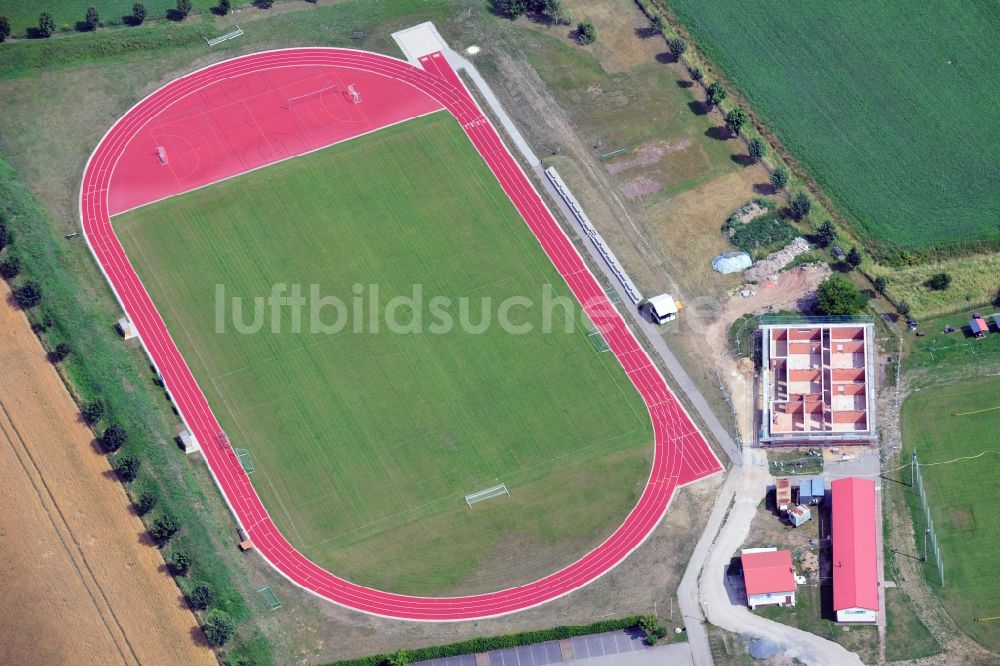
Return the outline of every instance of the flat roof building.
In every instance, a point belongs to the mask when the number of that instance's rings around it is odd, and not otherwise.
[[[988,324],[982,318],[977,316],[970,320],[970,328],[973,335],[978,338],[985,337],[989,332]]]
[[[832,506],[831,512],[833,591],[833,606],[839,623],[869,623],[876,622],[879,610],[876,514],[878,508],[874,481],[855,477],[834,480],[831,484]]]
[[[790,550],[768,549],[747,549],[742,552],[741,561],[748,604],[752,610],[761,605],[795,605],[796,583]]]
[[[807,319],[770,323],[762,317],[761,332],[762,358],[759,444],[770,445],[861,444],[873,442],[876,436],[876,418],[874,348],[874,323],[870,321],[832,322]]]
[[[798,502],[805,505],[820,504],[824,498],[825,494],[825,485],[822,477],[807,477],[799,480],[798,498]]]

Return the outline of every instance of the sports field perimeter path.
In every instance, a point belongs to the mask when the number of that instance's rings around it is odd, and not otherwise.
[[[218,63],[173,81],[140,102],[112,127],[90,157],[83,178],[80,207],[86,239],[192,433],[202,445],[204,456],[227,502],[263,557],[292,582],[325,599],[367,613],[406,620],[443,621],[483,618],[515,612],[550,601],[588,584],[617,565],[643,541],[662,518],[676,487],[722,470],[721,465],[570,241],[440,52],[421,58],[421,68],[384,55],[346,49],[302,48],[257,53]],[[232,102],[232,96],[210,94],[216,86],[223,93],[247,76],[266,77],[281,90],[281,81],[300,78],[307,71],[320,81],[328,70],[345,82],[355,77],[366,77],[359,109],[366,121],[353,124],[356,135],[393,122],[384,109],[368,105],[378,85],[394,90],[394,96],[380,95],[396,109],[414,100],[433,100],[437,104],[414,104],[413,109],[443,107],[456,117],[645,400],[655,435],[654,459],[646,489],[621,526],[599,546],[564,569],[529,584],[490,593],[460,597],[417,597],[383,592],[348,582],[315,565],[295,550],[277,530],[230,447],[195,380],[114,234],[108,215],[204,184],[163,178],[154,143],[133,142],[164,113],[193,94],[201,96],[199,111],[211,111],[212,98]],[[225,131],[217,142],[233,172],[215,174],[216,180],[314,149],[312,131],[323,131],[323,123],[305,124],[268,90],[241,99],[250,125],[265,116],[273,122],[285,112],[287,138],[265,132],[250,145],[228,147]],[[341,105],[343,88],[330,83],[321,108],[309,112],[309,119],[329,114],[329,124],[347,128],[351,118]],[[144,201],[124,201],[115,190],[159,177],[163,187]],[[256,104],[268,106],[268,113],[255,113]],[[124,155],[128,171],[116,171]],[[239,154],[255,156],[253,160],[238,160]],[[197,168],[214,168],[214,164],[197,163]],[[349,129],[334,141],[350,137]]]

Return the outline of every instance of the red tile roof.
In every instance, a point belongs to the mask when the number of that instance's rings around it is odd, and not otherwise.
[[[876,541],[876,513],[875,483],[871,480],[852,477],[834,480],[831,484],[832,498],[833,585],[834,610],[857,608],[879,611]]]
[[[796,587],[790,551],[786,550],[742,554],[741,559],[747,595],[795,591]]]

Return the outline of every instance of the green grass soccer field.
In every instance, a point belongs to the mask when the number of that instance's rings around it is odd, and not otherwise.
[[[234,446],[250,450],[253,483],[280,529],[294,546],[323,566],[354,581],[399,592],[433,594],[484,591],[533,579],[571,562],[608,536],[636,501],[650,471],[652,433],[646,408],[611,352],[600,352],[577,315],[573,332],[564,332],[564,308],[553,308],[554,332],[542,333],[543,285],[551,285],[554,298],[571,297],[567,287],[455,120],[443,111],[118,216],[112,224]],[[301,286],[308,300],[296,332],[290,308],[275,318],[269,306],[261,309],[262,325],[257,333],[240,333],[235,322],[254,323],[254,297],[267,297],[276,283]],[[393,333],[385,321],[395,297],[413,296],[414,284],[422,290],[421,333]],[[311,285],[345,303],[343,331],[313,331]],[[506,312],[513,326],[532,324],[531,332],[511,332],[498,325],[504,300],[515,296],[533,300],[535,307],[517,305]],[[431,301],[436,297],[452,299],[453,330],[440,334]],[[466,507],[464,495],[504,482],[511,494]],[[320,311],[321,325],[334,327],[339,311],[331,305]],[[412,312],[406,307],[396,310],[398,324],[412,324]],[[370,308],[374,284],[382,307]],[[377,333],[367,318],[380,314]],[[477,330],[487,311],[492,324]]]
[[[996,528],[996,507],[1000,500],[1000,488],[996,481],[1000,474],[1000,454],[996,436],[1000,417],[1000,405],[1000,378],[990,376],[949,385],[925,389],[912,394],[904,403],[902,413],[904,444],[904,461],[908,461],[912,451],[917,451],[933,521],[938,534],[945,575],[945,585],[941,587],[933,560],[927,566],[927,579],[943,600],[950,614],[961,630],[991,650],[1000,649],[1000,622],[975,623],[974,618],[1000,616],[1000,567],[996,555],[1000,545],[1000,532]],[[908,496],[918,533],[922,533],[923,523],[915,490],[910,489]],[[966,456],[976,456],[984,451],[991,451],[980,457],[944,465],[926,465]],[[921,541],[915,547],[922,553]]]
[[[870,2],[859,0],[802,4],[790,1],[739,3],[724,0],[666,0],[694,36],[798,159],[804,162],[827,191],[874,236],[910,247],[975,239],[997,238],[1000,203],[994,191],[1000,168],[1000,117],[994,104],[997,87],[996,44],[1000,42],[1000,5],[989,3]]]

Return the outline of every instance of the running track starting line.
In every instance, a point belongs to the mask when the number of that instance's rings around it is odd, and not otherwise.
[[[722,466],[555,219],[441,53],[421,58],[421,68],[390,57],[362,51],[330,48],[300,48],[257,53],[218,63],[169,83],[133,107],[106,134],[87,163],[82,182],[80,212],[87,242],[170,392],[184,422],[202,445],[204,457],[227,503],[263,558],[293,583],[331,602],[372,615],[415,621],[455,621],[490,617],[516,612],[556,599],[593,581],[619,564],[646,539],[663,517],[676,488],[722,470]],[[231,448],[218,445],[221,428],[111,227],[109,198],[115,168],[131,142],[151,121],[173,104],[198,91],[224,85],[239,76],[285,68],[325,68],[379,78],[416,96],[429,97],[455,116],[626,371],[647,405],[654,431],[655,447],[652,469],[644,492],[621,526],[599,546],[565,568],[532,583],[491,593],[459,597],[418,597],[385,592],[351,583],[309,561],[279,533]]]

